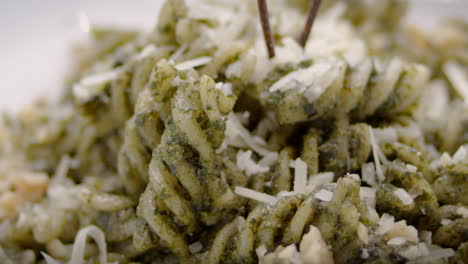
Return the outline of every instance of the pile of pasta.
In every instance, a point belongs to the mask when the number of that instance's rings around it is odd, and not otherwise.
[[[41,99],[14,115],[4,113],[0,120],[0,263],[71,263],[330,263],[467,263],[468,252],[468,25],[458,21],[447,21],[432,35],[401,24],[408,5],[404,0],[367,1],[324,1],[307,44],[303,49],[297,42],[309,0],[269,0],[270,18],[276,44],[276,57],[268,58],[254,1],[203,0],[190,7],[182,0],[168,0],[161,9],[157,25],[151,33],[93,28],[88,41],[76,50],[74,70],[68,78],[59,102]]]

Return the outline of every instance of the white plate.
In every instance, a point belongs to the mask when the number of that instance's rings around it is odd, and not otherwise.
[[[61,81],[69,63],[69,54],[71,43],[82,36],[79,26],[78,13],[85,12],[93,23],[99,24],[141,28],[147,30],[151,29],[155,23],[162,0],[87,0],[75,1],[53,0],[8,0],[0,2],[0,110],[17,110],[23,104],[39,96],[48,96],[55,93],[60,87]],[[463,17],[468,9],[468,0],[413,0],[413,5],[409,18],[410,22],[429,27],[433,26],[438,18],[445,16],[452,16]]]

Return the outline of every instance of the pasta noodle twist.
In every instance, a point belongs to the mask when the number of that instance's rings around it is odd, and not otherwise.
[[[104,69],[94,70],[98,72],[93,72],[82,78],[80,82],[74,86],[74,92],[75,98],[83,116],[92,119],[93,126],[96,126],[96,133],[99,137],[119,127],[132,116],[139,94],[144,88],[149,80],[151,71],[158,60],[169,55],[169,49],[164,47],[157,48],[153,45],[149,45],[141,48],[139,44],[131,43],[117,49],[114,53],[114,59],[101,61],[101,64],[106,65]]]
[[[235,208],[237,199],[224,178],[223,179],[217,169],[219,165],[215,156],[215,149],[221,145],[224,135],[226,116],[232,110],[236,97],[232,94],[225,94],[210,77],[204,76],[198,77],[196,72],[192,71],[176,73],[175,69],[166,61],[162,61],[155,67],[146,92],[154,100],[147,100],[143,94],[139,99],[154,103],[150,109],[155,111],[164,122],[164,131],[160,138],[160,142],[150,153],[142,154],[152,145],[141,142],[145,135],[142,122],[137,122],[137,115],[144,113],[137,105],[135,117],[128,122],[127,129],[133,134],[125,141],[121,156],[137,155],[135,163],[131,158],[124,158],[127,162],[123,175],[127,182],[132,182],[132,176],[124,174],[132,167],[142,171],[147,178],[148,184],[140,199],[137,214],[145,220],[150,228],[172,252],[183,257],[189,255],[188,238],[195,235],[201,225],[214,225],[221,217],[220,212],[224,209]],[[139,144],[140,153],[136,152],[135,144]],[[144,183],[144,178],[136,180]]]
[[[281,198],[273,205],[261,204],[251,211],[246,218],[239,217],[224,226],[218,231],[207,252],[201,253],[197,257],[210,264],[220,263],[224,260],[228,260],[232,263],[251,263],[256,262],[255,249],[261,245],[265,246],[267,250],[271,252],[279,245],[285,245],[293,243],[299,243],[308,226],[313,223],[320,229],[328,243],[332,245],[332,251],[346,250],[351,254],[346,254],[349,261],[359,255],[359,250],[364,246],[364,242],[358,242],[352,237],[356,237],[359,227],[363,223],[371,225],[377,220],[372,218],[367,208],[359,197],[359,181],[346,176],[338,181],[332,200],[328,202],[321,202],[315,195],[319,190],[317,189],[306,195],[294,195]],[[333,230],[338,223],[341,227],[336,236],[332,235],[338,230]],[[326,189],[332,186],[322,186]]]
[[[398,160],[395,160],[384,166],[386,181],[377,188],[376,198],[379,205],[379,209],[394,213],[396,216],[403,217],[410,220],[414,219],[419,222],[419,226],[423,226],[425,229],[432,230],[438,226],[440,222],[440,216],[437,211],[439,207],[436,196],[430,185],[421,173],[409,171],[404,163]],[[394,192],[399,188],[403,188],[408,192],[415,195],[414,202],[408,203],[402,202]],[[398,207],[398,213],[396,210]]]
[[[361,120],[373,115],[390,116],[408,111],[411,105],[416,102],[429,76],[429,70],[422,65],[405,63],[396,57],[387,62],[376,59],[367,59],[356,65],[350,65],[343,60],[333,59],[301,63],[298,70],[292,71],[286,66],[288,74],[278,79],[278,75],[285,70],[280,67],[272,72],[266,83],[267,90],[263,100],[276,111],[278,119],[281,124],[295,123],[310,120],[333,117],[343,113],[349,113],[354,119]]]
[[[175,88],[170,84],[176,75],[175,69],[171,66],[169,62],[162,60],[153,68],[145,89],[140,94],[136,104],[134,114],[126,123],[124,133],[124,142],[119,152],[118,167],[119,174],[125,184],[126,189],[131,193],[140,193],[146,184],[148,176],[148,165],[151,159],[151,151],[159,144],[164,126],[163,122],[168,116],[169,99],[174,93]]]
[[[371,149],[371,145],[368,130],[368,125],[363,123],[349,124],[349,119],[346,115],[337,116],[330,129],[320,129],[312,127],[303,137],[302,143],[302,147],[300,155],[301,159],[306,162],[309,175],[314,175],[323,171],[334,172],[336,176],[340,176],[347,172],[359,169],[368,159]]]

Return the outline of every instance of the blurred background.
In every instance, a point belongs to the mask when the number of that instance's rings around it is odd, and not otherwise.
[[[145,30],[151,30],[157,20],[158,12],[163,0],[18,0],[0,0],[0,110],[16,111],[24,104],[39,96],[50,96],[57,93],[60,88],[64,75],[71,63],[69,55],[72,43],[87,36],[82,30],[86,25],[86,16],[92,24],[101,25],[108,25]],[[441,17],[460,17],[468,20],[468,0],[413,0],[408,22],[421,25],[429,29],[434,26]],[[253,0],[231,0],[235,1],[255,1]],[[197,0],[188,0],[189,3]]]

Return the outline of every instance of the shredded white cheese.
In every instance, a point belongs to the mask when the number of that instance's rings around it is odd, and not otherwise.
[[[221,91],[224,95],[228,96],[233,95],[232,86],[232,84],[230,83],[217,82],[215,88]]]
[[[153,54],[157,53],[157,48],[154,44],[150,44],[150,45],[145,46],[142,51],[138,54],[137,59],[139,59],[140,60],[153,55]]]
[[[289,191],[291,192],[285,191],[280,191],[277,195],[277,197],[284,197],[297,195],[300,193],[293,191]]]
[[[189,251],[192,253],[190,254],[195,254],[200,252],[203,248],[203,246],[201,242],[199,241],[196,242],[189,245]]]
[[[399,252],[399,254],[409,260],[414,260],[420,257],[419,250],[417,245],[413,245],[404,250]]]
[[[47,264],[60,264],[60,263],[44,252],[41,252],[41,253],[46,261]]]
[[[418,169],[417,168],[417,167],[411,164],[406,164],[406,166],[409,172],[414,173],[416,173]]]
[[[410,205],[414,203],[414,201],[412,197],[405,190],[401,188],[397,188],[394,192],[395,196],[396,196],[401,200],[404,205]]]
[[[452,222],[452,220],[448,219],[442,219],[441,221],[441,225],[445,226],[451,224]]]
[[[267,203],[273,205],[277,202],[277,198],[273,196],[263,193],[254,190],[239,186],[236,186],[234,190],[235,193],[241,196],[251,199],[261,202]]]
[[[420,232],[420,240],[429,244],[432,244],[432,232],[430,231],[424,230]]]
[[[292,244],[288,246],[279,251],[277,255],[279,259],[280,259],[282,263],[289,263],[293,264],[297,263],[301,263],[301,257],[298,252],[295,244]]]
[[[333,254],[323,238],[320,231],[317,227],[311,225],[309,232],[304,235],[300,243],[300,252],[302,259],[303,264],[334,264]]]
[[[397,245],[401,245],[407,242],[407,240],[405,238],[401,237],[396,237],[394,238],[393,238],[387,241],[388,246],[389,245],[393,245],[395,246]]]
[[[395,127],[389,127],[385,128],[373,128],[373,132],[375,137],[378,142],[396,142],[398,138],[398,134],[397,131]]]
[[[429,254],[429,250],[425,243],[418,243],[418,247],[419,255],[422,256],[428,256]]]
[[[360,223],[359,222],[358,234],[358,238],[359,236],[360,240],[366,244],[369,242],[369,236],[367,227],[364,224]]]
[[[245,172],[247,176],[268,172],[269,171],[269,167],[263,166],[256,163],[252,158],[252,151],[250,150],[247,151],[239,150],[236,157],[236,162],[237,166],[240,170]]]
[[[456,213],[464,218],[468,218],[468,209],[464,207],[458,207],[456,211]]]
[[[396,237],[400,237],[404,238],[408,241],[413,242],[418,242],[419,240],[418,236],[418,232],[416,228],[412,226],[408,225],[407,225],[405,220],[402,220],[392,224],[390,230],[386,231],[386,236],[389,240]]]
[[[188,46],[188,45],[184,43],[175,51],[169,59],[169,62],[172,64],[174,64],[174,61],[177,61],[182,57],[183,53],[187,50]]]
[[[259,165],[269,167],[275,164],[278,160],[279,156],[278,152],[271,152],[267,154],[261,159],[260,159],[258,163]]]
[[[334,58],[330,60],[319,60],[309,67],[304,69],[300,69],[290,73],[283,77],[272,85],[269,89],[270,92],[275,92],[280,91],[284,92],[292,89],[304,94],[308,101],[311,102],[315,101],[336,79],[340,78],[340,74],[344,74],[344,65]]]
[[[294,186],[294,192],[304,194],[306,193],[307,177],[307,164],[299,158],[297,158],[295,162]]]
[[[323,189],[319,190],[314,196],[316,198],[322,201],[328,202],[332,200],[333,194],[333,192]]]
[[[388,214],[384,213],[381,217],[378,223],[379,225],[376,231],[377,234],[382,235],[388,232],[392,227],[394,223],[394,217]]]
[[[240,148],[249,148],[262,156],[268,155],[273,152],[269,150],[265,141],[261,138],[256,136],[252,136],[248,130],[244,127],[235,113],[230,113],[226,122],[225,139],[222,145],[228,146],[232,146]]]
[[[333,182],[333,180],[335,176],[333,172],[324,172],[322,173],[321,173],[313,175],[310,176],[308,182],[309,185],[316,185],[316,186],[324,184]]]
[[[205,57],[201,57],[186,61],[180,63],[176,65],[175,66],[176,69],[180,71],[194,68],[208,64],[212,59],[212,58],[208,56],[203,56]]]
[[[375,171],[375,167],[374,163],[366,163],[362,165],[361,172],[362,180],[371,186],[374,186],[376,183]]]
[[[444,81],[439,79],[431,82],[427,86],[423,95],[422,105],[423,109],[422,110],[426,117],[428,121],[435,122],[439,122],[444,119],[448,110],[450,101],[448,91]]]
[[[464,71],[462,66],[456,62],[455,61],[451,61],[446,63],[443,65],[443,70],[452,85],[459,94],[463,99],[466,105],[467,103],[468,105],[468,80],[467,75]]]
[[[257,256],[259,259],[263,257],[268,251],[265,245],[263,244],[258,247],[257,247],[255,251],[256,251]]]
[[[467,146],[463,145],[459,147],[459,148],[455,153],[452,158],[452,162],[455,163],[464,162],[468,161],[467,148]]]
[[[385,178],[382,171],[378,153],[379,151],[379,147],[374,136],[372,127],[370,125],[369,128],[369,132],[371,141],[373,156],[376,170],[377,174],[377,178],[379,182],[382,182]]]
[[[360,199],[364,201],[368,207],[375,208],[376,204],[376,189],[374,188],[364,187],[360,187]]]
[[[441,156],[439,160],[440,160],[440,164],[443,166],[447,166],[451,164],[452,164],[452,159],[448,153],[444,152]]]
[[[363,250],[362,248],[361,257],[362,259],[366,259],[369,258],[370,255],[367,249],[365,247]]]
[[[78,101],[85,101],[94,96],[100,94],[105,87],[105,84],[117,78],[121,70],[122,69],[118,68],[111,71],[90,75],[81,79],[81,81],[73,86],[73,93],[75,97]]]

